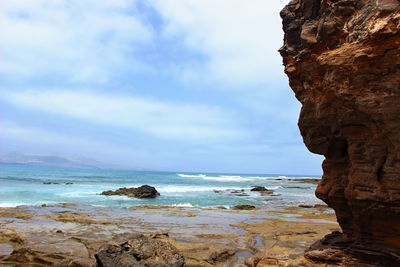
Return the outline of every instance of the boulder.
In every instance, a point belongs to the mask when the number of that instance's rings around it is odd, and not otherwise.
[[[255,206],[251,205],[243,204],[239,204],[241,205],[237,205],[232,208],[235,210],[251,210],[256,208]]]
[[[100,194],[102,195],[124,195],[129,197],[144,198],[154,198],[160,195],[160,194],[154,187],[147,185],[143,185],[137,188],[131,187],[133,188],[120,188],[114,191],[112,190],[104,191]]]
[[[263,186],[257,186],[253,187],[250,191],[257,191],[262,192],[271,191],[269,190]]]
[[[145,237],[144,235],[139,234],[134,238],[121,244],[108,244],[101,246],[99,250],[95,255],[96,263],[95,267],[137,267],[141,266],[154,267],[183,267],[185,262],[184,258],[180,252],[170,243],[149,237]]]

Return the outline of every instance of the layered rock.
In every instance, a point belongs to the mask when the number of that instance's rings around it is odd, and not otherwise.
[[[291,87],[302,106],[299,122],[299,127],[305,143],[310,151],[325,156],[323,167],[324,174],[316,190],[316,195],[334,209],[339,223],[343,231],[342,237],[349,241],[348,246],[354,251],[383,256],[395,261],[400,260],[400,0],[292,0],[281,12],[285,34],[284,46],[280,50]]]

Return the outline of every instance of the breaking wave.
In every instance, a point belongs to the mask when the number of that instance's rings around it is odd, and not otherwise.
[[[179,176],[185,178],[203,178],[207,176],[203,174],[201,174],[195,175],[185,174],[176,174]]]

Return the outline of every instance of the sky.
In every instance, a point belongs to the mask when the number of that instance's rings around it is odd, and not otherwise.
[[[205,172],[304,174],[320,174],[322,157],[309,153],[303,144],[297,125],[300,106],[288,85],[278,50],[284,40],[279,13],[287,1],[241,0],[0,0],[0,155],[16,152],[70,157],[80,155],[130,169]]]

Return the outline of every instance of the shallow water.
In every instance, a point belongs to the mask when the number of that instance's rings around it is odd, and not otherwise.
[[[10,164],[0,164],[0,207],[10,207],[20,205],[36,205],[56,203],[78,203],[96,206],[125,207],[147,205],[164,205],[188,207],[192,206],[203,207],[224,206],[228,208],[238,204],[249,204],[259,206],[283,207],[304,204],[314,204],[321,203],[314,195],[316,185],[293,181],[288,179],[311,178],[320,178],[315,177],[271,175],[217,174],[193,173],[151,172],[121,170],[79,169]],[[154,199],[140,199],[121,196],[108,196],[98,195],[104,190],[114,190],[121,187],[136,187],[144,184],[154,186],[162,195]],[[250,192],[251,186],[263,186],[274,191],[274,195],[262,195],[258,192]],[[244,197],[231,191],[244,189]],[[43,184],[46,182],[59,183],[57,184]]]

